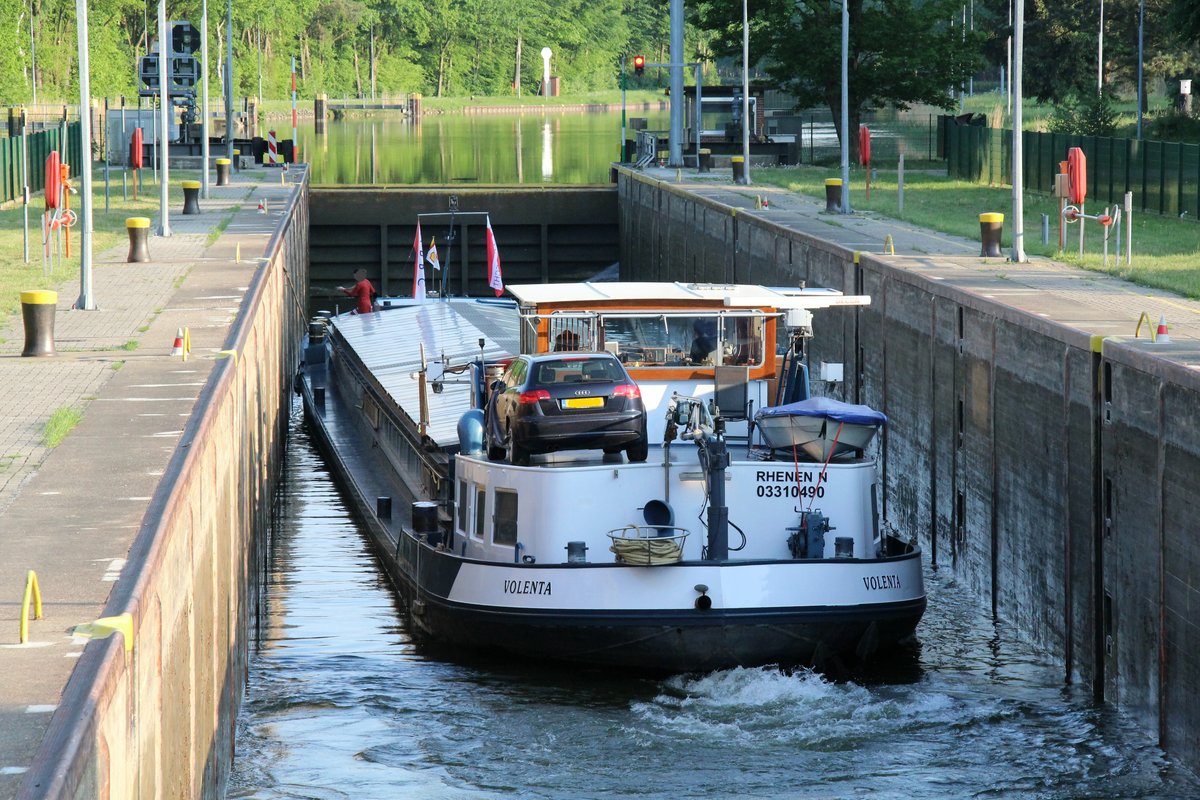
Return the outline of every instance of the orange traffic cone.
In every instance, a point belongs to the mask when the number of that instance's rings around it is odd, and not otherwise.
[[[258,208],[257,206],[258,213],[262,214],[266,214],[265,200],[260,199],[258,203]]]
[[[172,357],[178,356],[182,357],[184,353],[183,346],[183,332],[182,328],[179,328],[175,337],[171,353]]]
[[[1170,338],[1165,320],[1165,315],[1160,315],[1155,338],[1155,342],[1160,343],[1170,343]]]

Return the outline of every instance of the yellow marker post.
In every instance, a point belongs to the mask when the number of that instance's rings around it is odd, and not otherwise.
[[[886,234],[884,242],[884,250],[889,254],[894,256],[895,254],[894,242],[893,238],[891,234]]]
[[[184,328],[183,347],[182,359],[185,363],[191,351],[190,336],[190,329],[186,327]]]
[[[241,260],[240,249],[240,242],[235,243],[235,262],[240,264]]]
[[[36,573],[32,570],[28,570],[22,605],[19,628],[19,643],[24,644],[28,643],[28,625],[30,605],[32,600],[34,608],[35,619],[42,619],[43,615],[41,595]]]

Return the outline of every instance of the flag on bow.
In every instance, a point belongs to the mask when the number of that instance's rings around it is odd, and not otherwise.
[[[419,219],[418,221],[414,243],[415,259],[414,264],[413,287],[413,298],[422,302],[425,298],[425,276],[423,258],[423,246]]]
[[[440,270],[440,265],[439,258],[436,247],[436,236],[431,240],[431,244],[426,257],[426,261],[431,265],[434,270]]]
[[[501,263],[490,221],[488,216],[486,230],[486,251],[489,273],[488,285],[494,290],[496,297],[503,295],[504,287],[501,272]]]

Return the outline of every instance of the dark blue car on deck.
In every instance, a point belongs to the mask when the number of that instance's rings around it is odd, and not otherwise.
[[[486,413],[485,434],[488,457],[493,460],[507,459],[515,464],[527,465],[531,454],[577,449],[602,449],[607,453],[626,452],[631,462],[645,461],[648,455],[645,410],[639,389],[616,357],[608,353],[571,353],[519,355],[490,387]]]

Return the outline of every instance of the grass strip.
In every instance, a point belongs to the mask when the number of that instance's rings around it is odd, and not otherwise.
[[[55,410],[45,424],[42,432],[43,442],[46,447],[52,449],[58,446],[82,419],[83,413],[80,409],[70,406],[64,406]]]
[[[1092,220],[1085,225],[1085,255],[1078,256],[1079,223],[1067,226],[1067,252],[1058,251],[1058,199],[1027,193],[1024,200],[1025,253],[1044,256],[1090,270],[1118,276],[1143,285],[1166,290],[1191,298],[1200,298],[1200,226],[1197,222],[1133,211],[1133,259],[1128,267],[1116,252],[1116,230],[1109,231],[1109,266],[1103,265],[1103,227]],[[851,205],[855,209],[901,220],[918,226],[978,241],[980,235],[978,214],[988,212],[1005,213],[1003,244],[1006,254],[1011,246],[1012,224],[1012,195],[1009,187],[974,184],[931,172],[907,172],[905,176],[904,214],[898,212],[898,183],[896,170],[880,170],[872,181],[870,202],[865,198],[865,171],[858,167],[851,172]],[[824,179],[839,176],[837,168],[801,167],[755,169],[751,177],[756,183],[773,185],[796,193],[824,199]],[[1050,245],[1040,244],[1042,214],[1050,215]],[[1100,212],[1099,204],[1087,204],[1088,213]]]

